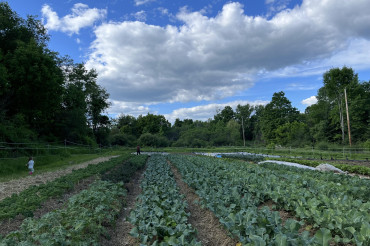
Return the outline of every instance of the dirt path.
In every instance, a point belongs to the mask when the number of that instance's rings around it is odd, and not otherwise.
[[[13,193],[17,193],[17,194],[26,189],[30,186],[35,185],[39,185],[55,179],[70,173],[75,170],[87,167],[90,164],[97,164],[108,160],[117,156],[111,156],[107,157],[101,157],[82,163],[75,165],[62,169],[54,171],[31,175],[24,178],[18,179],[0,183],[0,202],[7,197],[10,197]]]
[[[176,181],[181,193],[185,195],[186,200],[188,204],[188,212],[190,212],[189,223],[196,229],[198,233],[197,240],[201,242],[204,246],[235,246],[239,242],[235,239],[228,236],[228,233],[221,224],[218,219],[210,210],[201,208],[199,204],[194,202],[200,200],[199,196],[195,193],[195,191],[186,184],[182,179],[180,174],[176,168],[169,162],[168,162],[171,167],[173,173]]]
[[[120,215],[114,228],[109,228],[108,233],[111,237],[111,239],[102,238],[100,244],[107,246],[134,246],[140,244],[139,240],[133,237],[128,233],[135,227],[131,223],[126,220],[130,213],[132,209],[134,209],[137,198],[141,192],[140,184],[141,184],[145,170],[146,169],[137,172],[130,182],[125,185],[127,189],[127,195],[125,201],[124,209],[122,210]]]

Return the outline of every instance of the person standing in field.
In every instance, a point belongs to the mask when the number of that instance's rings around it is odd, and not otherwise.
[[[34,161],[32,157],[30,157],[28,163],[25,165],[28,166],[30,176],[31,175],[32,175],[34,171]]]
[[[137,145],[137,155],[140,155],[140,147],[141,146]]]

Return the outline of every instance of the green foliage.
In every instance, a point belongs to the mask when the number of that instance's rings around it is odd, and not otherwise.
[[[171,155],[167,157],[179,170],[185,182],[190,186],[195,189],[197,194],[202,198],[201,203],[212,211],[218,217],[220,221],[233,235],[237,236],[240,242],[244,245],[268,245],[274,242],[287,240],[292,242],[296,245],[309,245],[314,240],[308,236],[307,232],[300,234],[299,230],[302,223],[294,220],[290,220],[286,221],[284,227],[278,212],[270,211],[268,207],[258,208],[259,205],[269,198],[261,192],[267,188],[266,181],[259,170],[255,169],[255,165],[249,165],[244,162],[225,162],[218,159],[203,157],[191,157],[175,155]]]
[[[32,186],[18,194],[14,194],[10,197],[6,198],[0,202],[0,220],[8,218],[12,218],[19,214],[26,216],[33,216],[33,211],[37,209],[43,202],[52,197],[56,197],[73,188],[75,183],[82,179],[110,170],[115,166],[121,163],[129,157],[127,153],[126,155],[95,165],[90,165],[86,168],[73,171],[72,173],[61,177],[45,184],[42,184],[38,186]]]
[[[123,182],[125,183],[129,182],[131,178],[136,171],[141,169],[145,166],[148,155],[137,155],[124,162],[120,165],[112,170],[105,173],[103,170],[101,179],[105,181],[115,182],[115,183],[119,182]]]
[[[99,240],[101,235],[107,235],[107,231],[104,225],[113,225],[114,222],[122,207],[123,200],[122,199],[126,194],[122,183],[118,183],[114,184],[106,181],[97,181],[87,189],[69,199],[66,208],[47,213],[39,219],[26,219],[23,223],[20,230],[8,234],[4,239],[0,241],[1,245],[99,245]]]
[[[166,138],[163,136],[158,135],[154,135],[150,133],[146,133],[142,134],[138,140],[138,141],[141,146],[158,147],[165,147],[169,145],[167,138]]]
[[[370,206],[369,180],[331,173],[326,173],[273,164],[251,165],[239,161],[231,162],[225,162],[219,159],[190,156],[177,156],[171,155],[167,157],[177,166],[185,182],[196,190],[197,194],[202,197],[202,203],[215,213],[215,214],[230,232],[238,236],[240,241],[244,244],[270,244],[278,242],[283,244],[285,240],[290,241],[294,245],[324,245],[334,242],[360,244],[366,245],[370,239],[370,235],[362,237],[358,235],[367,235]],[[287,220],[283,226],[278,212],[270,211],[266,206],[260,209],[256,208],[268,201],[273,201],[276,209],[288,211],[301,221]],[[304,224],[312,225],[317,231],[315,237],[310,237],[308,232],[299,233],[300,227]]]
[[[293,121],[295,122],[291,122],[285,123],[286,124],[280,126],[275,130],[276,138],[276,143],[285,146],[303,147],[304,146],[308,144],[309,144],[309,130],[306,124],[302,122]]]
[[[108,100],[109,95],[106,90],[96,83],[97,73],[93,70],[87,71],[83,64],[74,64],[70,58],[60,58],[57,53],[49,50],[46,43],[49,39],[46,30],[40,21],[31,16],[25,20],[21,18],[12,10],[6,2],[0,2],[0,58],[1,62],[0,67],[0,140],[8,142],[25,142],[34,141],[36,135],[39,139],[67,139],[82,143],[86,136],[93,137],[94,141],[105,144],[109,144],[108,139],[109,131],[108,127],[110,123],[107,116],[101,115],[109,105]],[[22,124],[16,123],[22,117]]]
[[[256,163],[265,160],[264,156],[251,154],[249,155],[231,154],[222,154],[220,155],[224,158],[228,158],[241,160]]]
[[[296,121],[299,117],[299,112],[296,108],[292,107],[291,102],[285,97],[285,93],[281,91],[282,92],[274,93],[271,102],[264,107],[263,113],[260,120],[261,122],[261,127],[264,139],[268,142],[274,141],[277,138],[276,133],[276,129],[280,126],[284,125],[284,124]]]
[[[188,215],[185,210],[188,205],[183,201],[184,197],[180,194],[170,168],[163,156],[155,155],[149,159],[147,168],[144,174],[144,179],[141,184],[142,192],[138,199],[139,202],[136,207],[131,213],[129,217],[129,221],[136,226],[131,232],[132,236],[139,238],[142,244],[151,245],[201,245],[195,241],[195,230],[188,222]]]
[[[324,142],[320,142],[315,146],[320,150],[328,150],[329,148],[329,147],[328,143]]]

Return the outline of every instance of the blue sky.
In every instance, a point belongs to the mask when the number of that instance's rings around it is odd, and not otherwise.
[[[317,91],[322,85],[322,74],[331,68],[346,66],[352,67],[359,75],[360,81],[370,80],[370,8],[370,0],[249,0],[239,1],[209,0],[183,0],[179,1],[161,0],[109,0],[105,1],[83,0],[12,0],[8,2],[12,9],[24,18],[29,14],[38,16],[47,28],[51,37],[49,48],[63,55],[69,55],[77,62],[84,62],[88,68],[95,68],[99,74],[98,81],[110,94],[111,107],[106,111],[110,115],[128,114],[136,116],[149,113],[162,114],[172,122],[177,118],[183,119],[187,118],[206,120],[213,117],[217,110],[229,105],[235,108],[239,104],[265,104],[269,102],[274,92],[283,91],[294,106],[303,112],[306,107],[314,102]]]

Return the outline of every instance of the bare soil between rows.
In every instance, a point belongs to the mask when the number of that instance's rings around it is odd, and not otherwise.
[[[177,169],[168,161],[175,178],[177,184],[180,189],[180,193],[184,194],[188,207],[188,211],[190,214],[188,222],[197,230],[197,240],[201,242],[204,246],[227,246],[236,245],[238,242],[238,240],[229,236],[229,234],[219,221],[219,219],[209,210],[200,206],[199,203],[200,198],[199,197],[192,188],[187,185],[182,179],[181,175]]]
[[[129,233],[134,227],[127,219],[130,213],[135,207],[136,202],[138,197],[141,193],[141,189],[140,185],[142,181],[145,169],[137,172],[133,177],[129,183],[125,184],[127,191],[127,195],[124,199],[124,207],[121,212],[114,227],[108,227],[108,234],[110,235],[110,239],[105,238],[101,238],[100,244],[106,246],[132,246],[139,245],[139,240],[133,237]]]

